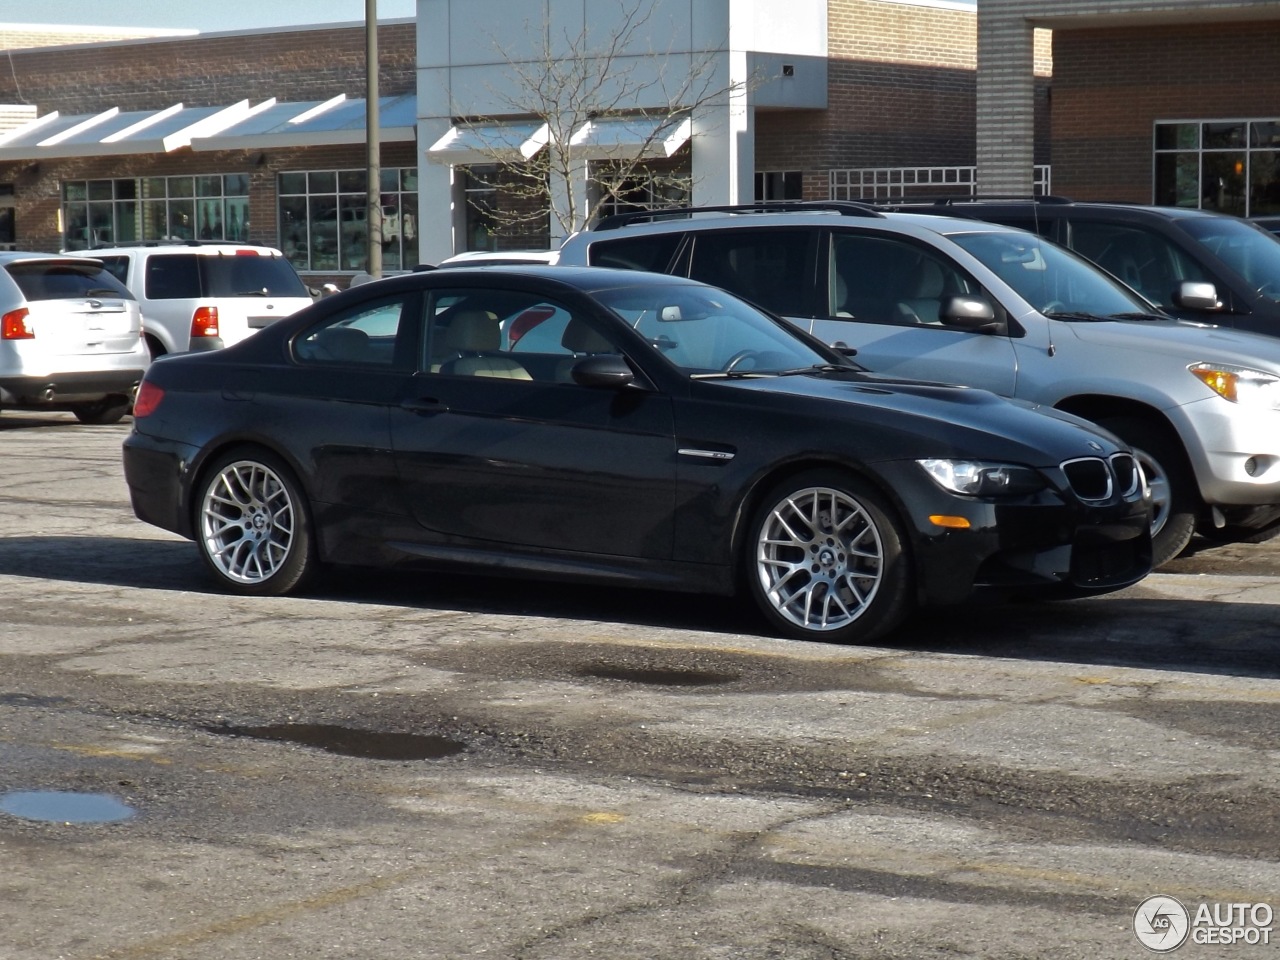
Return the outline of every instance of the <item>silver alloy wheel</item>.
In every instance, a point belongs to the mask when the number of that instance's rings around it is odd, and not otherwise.
[[[879,530],[865,508],[846,492],[828,487],[811,487],[795,491],[776,504],[762,523],[756,549],[757,573],[766,596],[778,614],[806,630],[825,632],[846,627],[867,611],[880,588],[885,566],[885,550]]]
[[[279,571],[288,559],[294,543],[298,509],[281,477],[262,463],[251,460],[237,460],[224,466],[207,484],[201,510],[201,534],[206,555],[220,574],[237,583],[254,584],[263,582]]]
[[[1151,534],[1153,538],[1161,532],[1169,518],[1171,505],[1171,492],[1168,477],[1158,461],[1144,451],[1135,447],[1133,451],[1151,494],[1152,511]]]

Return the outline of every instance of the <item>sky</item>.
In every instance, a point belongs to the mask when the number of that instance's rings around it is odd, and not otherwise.
[[[28,0],[0,0],[0,23],[23,23],[192,29],[204,32],[216,32],[330,22],[364,21],[366,0],[217,0],[213,2],[198,0],[43,0],[33,3]],[[375,0],[378,19],[406,18],[415,16],[416,0]]]

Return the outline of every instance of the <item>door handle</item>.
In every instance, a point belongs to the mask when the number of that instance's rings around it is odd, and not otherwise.
[[[423,416],[427,416],[447,412],[447,406],[437,399],[428,397],[404,399],[401,403],[402,408]]]

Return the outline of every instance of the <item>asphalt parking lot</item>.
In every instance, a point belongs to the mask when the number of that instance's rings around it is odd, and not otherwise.
[[[0,419],[4,464],[0,525],[0,960],[331,958],[738,958],[1147,957],[1134,917],[1149,896],[1176,897],[1191,917],[1180,957],[1273,956],[1268,909],[1280,906],[1280,544],[1199,548],[1134,588],[1106,598],[1057,604],[983,604],[919,617],[876,648],[775,641],[732,601],[425,574],[334,573],[304,597],[248,599],[214,593],[192,545],[133,520],[118,461],[128,428],[6,412]],[[1200,905],[1226,920],[1195,923]]]

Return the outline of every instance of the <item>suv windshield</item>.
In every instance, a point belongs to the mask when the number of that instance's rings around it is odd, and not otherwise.
[[[1272,300],[1280,301],[1280,239],[1248,223],[1225,217],[1189,218],[1176,220],[1177,225],[1244,278],[1254,290]]]
[[[843,364],[836,356],[827,354],[803,341],[787,327],[734,297],[720,291],[687,286],[647,286],[599,291],[596,298],[632,326],[671,363],[687,374],[767,375]],[[848,370],[858,369],[849,363]]]
[[[949,235],[950,239],[974,256],[995,273],[1038,311],[1047,315],[1103,318],[1155,312],[1154,308],[1112,280],[1087,261],[1065,249],[1031,234],[982,232]]]

